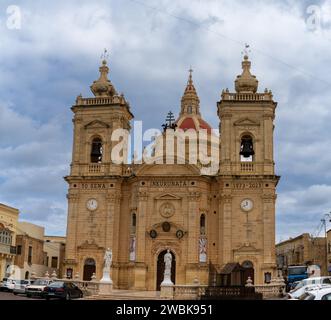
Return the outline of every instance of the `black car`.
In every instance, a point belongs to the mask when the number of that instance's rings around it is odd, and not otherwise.
[[[66,282],[58,281],[52,283],[48,286],[44,288],[44,290],[43,295],[46,300],[48,300],[52,298],[58,298],[68,300],[70,300],[74,298],[81,298],[83,297],[83,293],[75,284],[71,282]]]

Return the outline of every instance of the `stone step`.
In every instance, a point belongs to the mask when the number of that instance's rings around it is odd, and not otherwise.
[[[144,291],[124,290],[113,290],[112,294],[106,295],[93,295],[84,297],[85,300],[160,300],[160,292],[156,291]]]

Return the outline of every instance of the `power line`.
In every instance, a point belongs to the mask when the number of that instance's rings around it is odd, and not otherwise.
[[[202,24],[194,21],[169,12],[158,7],[152,6],[140,1],[136,0],[126,0],[137,4],[147,8],[179,20],[188,23],[197,27],[198,28],[203,29],[216,35],[232,42],[242,47],[247,44],[243,42],[225,35],[219,32],[212,30],[210,27],[202,25]],[[323,79],[321,79],[298,67],[290,64],[263,51],[259,49],[253,49],[258,53],[289,68],[297,71],[302,74],[331,86],[331,83]]]

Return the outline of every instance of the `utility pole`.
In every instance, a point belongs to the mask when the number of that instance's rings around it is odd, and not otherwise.
[[[330,223],[331,221],[331,211],[330,213],[324,214],[324,218],[322,219],[321,220],[324,225],[325,237],[325,260],[326,266],[325,264],[326,272],[326,276],[328,273],[328,249],[327,232],[326,221],[327,217]]]

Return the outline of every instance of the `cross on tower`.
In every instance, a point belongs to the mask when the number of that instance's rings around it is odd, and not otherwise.
[[[102,61],[103,60],[107,60],[109,58],[109,54],[107,49],[105,47],[103,54],[101,56]]]
[[[169,111],[166,118],[166,123],[162,125],[162,126],[164,130],[164,131],[168,129],[169,128],[174,129],[178,126],[175,123],[175,119],[174,114],[170,111]]]

